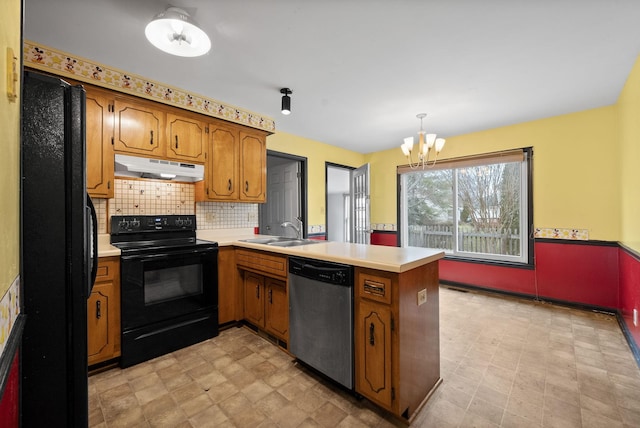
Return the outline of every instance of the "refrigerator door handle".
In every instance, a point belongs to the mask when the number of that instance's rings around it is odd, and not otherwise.
[[[87,230],[88,237],[88,241],[91,247],[87,249],[87,262],[90,267],[91,265],[91,270],[87,292],[87,300],[90,296],[97,276],[98,258],[98,241],[97,218],[95,208],[89,195],[87,193],[87,206],[88,216],[91,220],[91,228]]]

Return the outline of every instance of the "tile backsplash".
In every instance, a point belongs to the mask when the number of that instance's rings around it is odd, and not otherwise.
[[[139,180],[115,179],[114,197],[109,204],[109,215],[167,215],[194,214],[194,198],[195,192],[193,184],[158,180]]]
[[[104,199],[93,199],[98,218],[98,233],[108,233],[108,226],[110,215],[127,215],[196,214],[198,229],[213,229],[250,228],[258,226],[258,204],[244,203],[209,202],[195,202],[195,193],[194,184],[157,180],[141,180],[115,179],[114,198],[108,200]]]
[[[236,203],[214,202],[198,202],[196,206],[197,223],[199,229],[221,229],[238,228],[257,227],[259,223],[258,218],[258,204],[253,203]]]

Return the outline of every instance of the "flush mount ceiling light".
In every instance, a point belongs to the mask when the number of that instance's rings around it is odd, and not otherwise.
[[[289,115],[291,111],[291,99],[288,94],[292,94],[292,92],[289,88],[282,88],[279,92],[283,94],[282,99],[281,106],[281,110],[282,114],[287,115]]]
[[[423,119],[428,115],[425,113],[420,113],[415,116],[420,120],[419,143],[418,147],[417,160],[415,164],[413,164],[413,153],[414,137],[408,137],[404,139],[404,143],[400,146],[403,153],[408,159],[410,168],[414,169],[420,166],[424,169],[426,165],[427,167],[435,165],[438,155],[446,143],[444,138],[436,138],[436,134],[426,134],[423,128]],[[435,157],[430,166],[429,164],[429,153],[433,147],[435,150]]]
[[[148,40],[157,48],[167,53],[178,56],[187,57],[194,57],[204,55],[210,50],[211,42],[206,33],[201,29],[197,25],[187,12],[177,7],[168,7],[165,11],[157,14],[145,28],[145,34]]]

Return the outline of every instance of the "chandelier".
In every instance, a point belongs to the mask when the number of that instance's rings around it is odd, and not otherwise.
[[[423,119],[428,115],[425,113],[420,113],[415,116],[420,120],[419,142],[418,144],[417,159],[414,165],[413,161],[414,143],[414,137],[408,137],[404,139],[404,143],[400,146],[403,153],[407,158],[411,169],[422,167],[422,169],[435,165],[438,155],[446,143],[444,138],[436,138],[436,134],[426,134],[423,128]],[[432,149],[435,151],[435,157],[430,165],[429,156]]]

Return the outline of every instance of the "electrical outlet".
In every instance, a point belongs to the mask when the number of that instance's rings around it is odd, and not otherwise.
[[[215,214],[212,212],[207,212],[205,216],[208,223],[209,222],[213,222],[215,219]]]
[[[637,309],[633,309],[633,322],[634,326],[638,326],[638,311]]]
[[[417,305],[419,306],[427,302],[427,290],[425,289],[421,289],[423,290],[419,290],[417,296]]]

